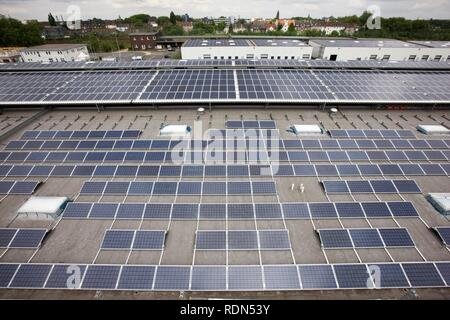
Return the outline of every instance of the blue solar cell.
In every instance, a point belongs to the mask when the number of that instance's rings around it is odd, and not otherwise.
[[[252,204],[228,204],[227,207],[228,218],[231,219],[254,219],[254,209]]]
[[[412,287],[441,287],[445,286],[445,284],[438,272],[434,264],[430,263],[403,263],[402,266],[410,282]]]
[[[75,166],[75,168],[72,172],[72,176],[92,176],[93,173],[95,169],[95,166]],[[52,174],[52,176],[54,172],[53,170]]]
[[[395,186],[399,193],[421,193],[421,191],[420,189],[414,180],[393,180],[393,182]]]
[[[298,268],[300,276],[303,289],[332,289],[337,288],[337,284],[335,278],[332,267],[331,265],[299,265]]]
[[[337,202],[336,204],[335,202],[336,209],[340,218],[364,218],[364,213],[362,209],[360,204],[355,202],[345,203],[341,203]]]
[[[137,176],[140,177],[157,177],[159,173],[160,167],[161,166],[139,166],[137,173]]]
[[[349,193],[349,190],[345,181],[321,181],[322,184],[326,193]]]
[[[159,250],[163,249],[165,240],[166,232],[161,230],[137,230],[135,238],[133,242],[133,247],[132,245],[133,250]]]
[[[261,267],[257,266],[229,266],[228,269],[228,290],[263,290],[263,279]]]
[[[226,290],[226,267],[222,266],[194,266],[192,269],[191,290],[203,291],[210,290],[218,291],[222,291]]]
[[[151,290],[153,285],[153,280],[155,272],[155,266],[123,266],[121,271],[119,280],[117,288],[123,290]]]
[[[411,217],[420,216],[411,202],[388,202],[387,204],[392,213],[393,217]]]
[[[315,166],[313,165],[308,165],[304,164],[306,165],[293,165],[293,168],[296,176],[316,176]]]
[[[365,213],[368,218],[386,217],[390,217],[392,216],[386,203],[382,202],[363,202],[361,204]]]
[[[182,204],[176,203],[172,205],[172,209],[171,218],[174,219],[178,219],[182,220],[186,219],[189,220],[193,220],[197,219],[198,215],[198,204]]]
[[[348,180],[347,183],[351,193],[372,193],[374,192],[369,181],[361,181],[357,180],[353,181],[352,180]]]
[[[106,182],[90,181],[86,181],[83,185],[82,190],[81,188],[80,194],[93,194],[97,195],[98,194],[102,194],[105,188],[106,184]]]
[[[271,181],[252,181],[251,183],[252,187],[252,191],[254,195],[263,194],[261,195],[268,194],[277,194],[275,182]],[[228,192],[230,192],[229,189]]]
[[[0,229],[0,248],[8,248],[11,241],[14,237],[17,231],[17,229],[9,228],[3,228],[5,229]]]
[[[421,168],[425,173],[427,175],[440,175],[445,176],[446,174],[442,168],[437,164],[420,164]]]
[[[131,182],[128,190],[128,194],[131,195],[151,195],[153,187],[153,182],[139,181],[134,181],[136,182]]]
[[[115,217],[118,206],[118,204],[116,203],[94,203],[90,212],[89,217],[91,219],[112,219]]]
[[[318,231],[320,238],[321,244],[324,248],[328,249],[345,248],[352,248],[353,245],[348,232],[346,229],[322,229]]]
[[[115,266],[93,265],[89,265],[85,273],[81,288],[86,289],[115,289],[117,281],[120,272],[121,266]]]
[[[118,166],[97,166],[93,174],[94,177],[113,177],[115,174],[117,167]]]
[[[369,165],[361,164],[357,166],[359,167],[358,168],[361,173],[362,176],[375,176],[382,175],[382,174],[378,166],[376,165]]]
[[[283,203],[282,205],[284,218],[287,219],[309,219],[310,217],[308,206],[306,203]]]
[[[224,165],[206,165],[205,168],[205,177],[224,176],[228,175],[227,174],[227,167]]]
[[[117,165],[117,169],[115,173],[115,176],[132,177],[136,176],[137,170],[138,170],[138,166],[133,166],[119,165],[118,167]]]
[[[118,208],[116,216],[116,219],[141,219],[143,215],[144,207],[145,209],[145,204],[139,204],[121,203]]]
[[[182,195],[201,195],[202,193],[202,182],[194,182],[190,181],[186,182],[180,181],[178,184],[177,194]]]
[[[6,288],[9,284],[19,266],[18,264],[0,264],[0,288]]]
[[[265,203],[263,204],[255,204],[255,213],[256,219],[280,219],[282,218],[282,214],[280,205],[278,204]]]
[[[376,288],[406,288],[410,286],[403,271],[399,264],[369,264],[367,266],[372,279],[374,283]]]
[[[107,182],[106,186],[102,192],[106,195],[126,195],[128,191],[130,184],[130,182],[129,182],[109,181],[111,182]]]
[[[309,206],[310,211],[312,219],[329,218],[335,218],[337,217],[337,213],[333,204],[334,203],[310,203]]]
[[[333,265],[336,276],[337,281],[339,285],[339,288],[373,288],[374,286],[372,279],[367,270],[366,265],[360,264],[350,264],[346,265]]]
[[[157,269],[154,285],[154,290],[176,290],[176,291],[189,289],[190,267],[172,266],[158,266]]]
[[[263,269],[265,288],[269,290],[279,290],[296,289],[300,289],[300,284],[297,270],[297,266],[264,266]]]
[[[160,176],[163,177],[180,177],[181,173],[181,166],[161,166],[159,173]]]
[[[355,248],[381,248],[384,246],[380,236],[377,229],[349,229],[350,234]]]
[[[104,161],[113,161],[122,162],[125,157],[126,152],[120,152],[114,151],[116,152],[108,152],[105,157]]]
[[[135,232],[132,230],[106,230],[101,246],[101,249],[110,249],[125,250],[130,249],[132,244]]]
[[[398,165],[394,164],[380,164],[379,167],[383,175],[395,175],[402,176],[403,174],[403,173]]]
[[[414,243],[409,234],[406,228],[380,228],[379,231],[384,243],[386,247],[414,247]]]
[[[158,181],[154,183],[153,194],[156,195],[175,195],[177,191],[177,182],[168,182]]]
[[[148,203],[146,206],[144,213],[144,219],[170,219],[171,209],[172,208],[171,204],[153,203]]]
[[[228,182],[227,185],[227,193],[230,195],[248,195],[252,194],[251,182],[244,181],[246,182]]]
[[[397,193],[397,190],[391,180],[371,180],[370,183],[375,193]]]
[[[450,263],[446,262],[442,262],[440,263],[435,263],[436,266],[443,278],[447,285],[448,287],[450,284]],[[0,270],[0,276],[2,272]],[[1,284],[1,280],[0,282]]]
[[[11,288],[42,288],[53,265],[33,264],[21,264],[9,286]]]
[[[339,175],[336,169],[336,166],[334,165],[315,165],[315,168],[318,176],[337,176]]]
[[[9,245],[10,248],[38,248],[43,240],[47,232],[47,229],[19,229],[12,240]]]

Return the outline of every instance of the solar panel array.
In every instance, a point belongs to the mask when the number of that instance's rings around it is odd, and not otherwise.
[[[406,228],[377,228],[371,229],[365,228],[353,229],[321,229],[317,230],[323,248],[328,249],[364,248],[366,249],[370,248],[415,247],[415,245]]]
[[[141,219],[148,220],[249,220],[285,219],[287,220],[316,219],[388,218],[406,218],[419,216],[412,202],[394,201],[389,202],[335,202],[313,203],[300,202],[270,203],[203,203],[199,204],[191,203],[110,203],[74,202],[68,203],[62,215],[63,219],[114,219],[137,220]]]
[[[367,180],[369,181],[361,180],[328,180],[324,181],[321,181],[326,193],[344,194],[347,193],[414,193],[421,193],[421,190],[414,180]]]
[[[379,129],[333,129],[328,131],[332,138],[336,138],[343,139],[341,138],[362,139],[377,139],[381,138],[392,139],[415,139],[415,135],[411,130]]]
[[[450,227],[447,227],[441,226],[439,227],[434,227],[433,229],[437,234],[442,241],[445,246],[450,246]]]
[[[254,177],[281,176],[304,177],[326,177],[369,176],[375,177],[412,175],[421,176],[450,176],[450,163],[437,163],[417,164],[405,163],[403,164],[364,164],[342,165],[327,164],[261,165],[187,165],[181,166],[159,165],[0,165],[0,177],[45,177],[49,176],[58,177],[146,177],[193,177],[197,178],[208,177]]]
[[[291,247],[288,230],[273,230],[269,229],[267,230],[199,230],[196,233],[195,248],[197,250],[289,250]]]
[[[305,265],[269,265],[265,266],[247,265],[214,266],[118,265],[103,265],[99,264],[81,265],[55,264],[27,264],[5,263],[0,264],[0,288],[57,289],[124,290],[145,291],[254,291],[277,290],[311,290],[407,288],[450,287],[450,262],[406,262],[397,263]],[[79,271],[81,281],[73,283],[69,280],[74,270]]]
[[[166,234],[166,230],[128,230],[108,229],[106,231],[101,245],[101,249],[106,250],[163,250]]]
[[[40,181],[9,181],[4,180],[0,181],[0,194],[7,195],[30,195],[34,193],[34,192],[41,183]]]
[[[141,132],[140,130],[80,130],[76,131],[54,130],[34,130],[30,131],[25,131],[20,139],[32,140],[33,139],[53,139],[57,140],[76,139],[78,140],[83,139],[135,139],[140,136]]]
[[[44,105],[54,104],[58,105],[73,104],[104,104],[189,103],[225,102],[234,103],[246,102],[277,103],[397,103],[426,103],[445,104],[450,102],[450,95],[448,86],[450,74],[444,72],[420,71],[319,70],[276,69],[168,69],[159,71],[141,70],[115,70],[64,72],[60,71],[46,72],[0,72],[0,82],[7,84],[0,89],[0,104],[7,105],[23,104]]]
[[[265,67],[290,68],[325,69],[357,69],[408,70],[414,69],[423,70],[443,70],[450,69],[450,65],[448,62],[420,61],[377,61],[367,60],[361,61],[357,60],[351,61],[308,60],[287,60],[263,59],[259,60],[249,59],[225,60],[203,59],[175,60],[167,59],[161,60],[149,59],[151,60],[107,62],[103,61],[75,62],[55,62],[43,64],[44,63],[12,63],[0,64],[0,72],[17,71],[73,70],[100,70],[133,69],[148,69],[209,67],[219,67],[223,68],[238,67],[252,67],[267,68]]]
[[[178,182],[174,181],[136,181],[132,182],[124,181],[85,181],[81,189],[80,194],[85,195],[204,195],[217,195],[221,196],[228,195],[265,195],[276,194],[276,189],[275,182],[271,181],[234,181],[230,182],[220,181],[209,182],[193,181],[182,181]]]
[[[0,248],[14,249],[23,248],[29,249],[36,248],[40,247],[41,244],[48,231],[47,229],[26,229],[4,228],[0,228]]]

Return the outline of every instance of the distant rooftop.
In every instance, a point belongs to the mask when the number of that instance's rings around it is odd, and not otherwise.
[[[235,46],[244,47],[253,45],[249,40],[245,39],[188,39],[184,44],[185,47],[222,47]]]
[[[43,45],[26,48],[21,51],[39,51],[58,50],[68,50],[82,47],[86,47],[86,44],[45,44],[47,45]]]
[[[363,39],[348,40],[344,39],[335,39],[331,40],[319,39],[313,39],[309,42],[313,42],[322,46],[335,47],[376,47],[399,48],[409,47],[414,48],[423,48],[424,46],[420,44],[410,42],[406,42],[398,40],[385,39],[381,40]]]
[[[265,46],[281,46],[285,47],[304,46],[308,46],[305,42],[300,40],[294,39],[190,39],[185,42],[184,47],[214,47],[237,46],[235,47],[258,46],[260,47]]]
[[[434,48],[450,48],[450,41],[409,41],[412,43]]]

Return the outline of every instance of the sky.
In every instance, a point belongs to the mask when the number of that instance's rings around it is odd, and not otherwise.
[[[89,19],[94,17],[106,19],[116,19],[119,15],[123,18],[138,13],[146,13],[154,16],[167,15],[172,11],[178,14],[188,13],[191,17],[228,16],[247,18],[257,17],[266,18],[274,18],[278,9],[280,11],[280,17],[305,16],[309,14],[315,18],[330,16],[359,15],[371,5],[379,6],[381,17],[402,16],[408,18],[419,18],[450,19],[450,0],[379,0],[375,1],[365,0],[304,0],[300,1],[292,0],[164,0],[85,0],[81,1],[61,0],[0,0],[0,14],[23,20],[31,19],[46,20],[49,11],[55,15],[67,17],[69,15],[79,14],[82,19]]]

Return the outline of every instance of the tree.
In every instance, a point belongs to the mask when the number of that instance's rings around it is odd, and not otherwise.
[[[0,18],[0,47],[15,46],[31,46],[41,44],[43,43],[42,34],[42,26],[37,22],[30,22],[23,24],[19,21],[15,19],[9,18]]]
[[[220,22],[217,26],[216,30],[217,29],[219,31],[223,31],[226,27],[226,26],[225,22]]]
[[[233,32],[233,26],[234,25],[230,24],[228,30],[228,34],[232,34]]]
[[[276,30],[279,31],[283,28],[283,25],[282,24],[278,24]]]
[[[174,25],[176,25],[176,21],[177,21],[176,17],[173,11],[171,11],[170,14],[170,18],[169,18],[171,23]]]
[[[48,21],[51,26],[55,26],[57,25],[56,22],[55,18],[53,17],[52,13],[49,13],[48,16]]]
[[[291,23],[288,28],[288,32],[291,33],[295,33],[296,31],[295,27],[293,23]]]
[[[280,17],[280,13],[278,9],[275,19],[278,20]]]

